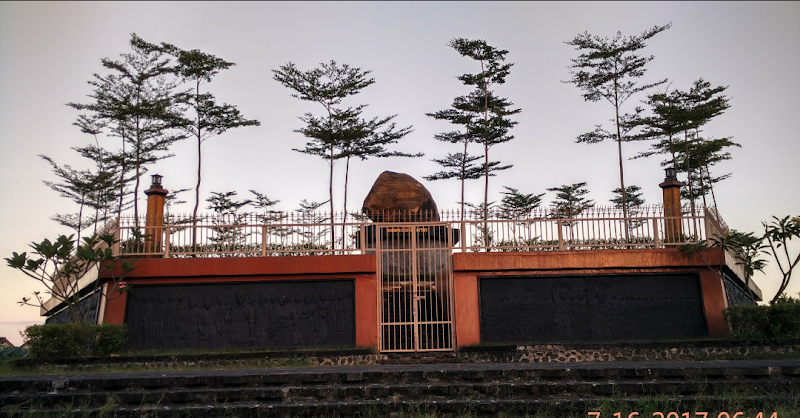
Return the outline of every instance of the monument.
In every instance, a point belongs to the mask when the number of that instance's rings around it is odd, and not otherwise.
[[[385,171],[378,177],[364,201],[361,211],[374,222],[365,227],[364,249],[369,253],[376,253],[378,257],[378,272],[380,276],[381,300],[382,348],[397,350],[426,348],[433,349],[449,347],[452,339],[452,264],[451,249],[458,240],[458,231],[443,223],[437,224],[440,220],[436,204],[428,190],[419,182],[408,174]]]

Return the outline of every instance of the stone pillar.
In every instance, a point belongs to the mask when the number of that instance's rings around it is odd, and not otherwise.
[[[163,222],[165,198],[168,193],[168,191],[162,187],[161,182],[162,176],[156,174],[151,176],[152,182],[150,188],[144,192],[148,197],[145,231],[144,232],[147,236],[145,242],[145,251],[148,253],[162,253],[163,231]]]
[[[665,169],[666,174],[665,181],[658,185],[663,191],[663,202],[665,221],[665,235],[662,242],[669,243],[675,243],[680,241],[682,234],[680,188],[686,184],[678,181],[673,167]]]

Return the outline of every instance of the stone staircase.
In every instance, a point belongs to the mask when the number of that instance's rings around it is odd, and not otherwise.
[[[156,417],[206,417],[213,416],[258,417],[347,417],[422,416],[426,413],[442,417],[474,416],[496,416],[501,413],[511,416],[549,412],[562,416],[587,417],[587,412],[612,398],[616,404],[636,408],[645,399],[658,399],[679,406],[678,414],[699,405],[716,413],[728,410],[733,417],[731,394],[735,394],[737,404],[761,408],[779,403],[800,406],[800,360],[679,361],[606,363],[535,364],[527,363],[420,363],[413,359],[397,356],[387,361],[395,363],[363,366],[309,367],[235,370],[180,371],[0,377],[0,416],[25,416],[25,412],[36,411],[36,416],[68,416],[78,410],[81,416]]]

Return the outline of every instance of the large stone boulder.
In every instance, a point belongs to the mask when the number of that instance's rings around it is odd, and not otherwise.
[[[417,180],[407,174],[385,171],[378,177],[364,201],[361,211],[374,222],[428,222],[440,220],[437,207],[429,191]]]

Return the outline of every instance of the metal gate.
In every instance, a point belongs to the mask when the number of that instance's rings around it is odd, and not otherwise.
[[[448,224],[397,224],[377,224],[374,245],[377,255],[379,315],[379,329],[380,351],[385,352],[448,351],[454,350],[452,252],[453,234]]]

